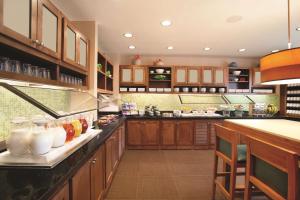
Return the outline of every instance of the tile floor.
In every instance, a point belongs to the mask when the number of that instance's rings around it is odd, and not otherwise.
[[[211,195],[212,181],[213,151],[201,150],[127,150],[124,155],[121,161],[111,187],[105,200],[144,200],[148,199],[155,200],[165,200],[169,199],[176,200],[211,200]],[[224,199],[221,194],[217,190],[216,200],[222,200]]]

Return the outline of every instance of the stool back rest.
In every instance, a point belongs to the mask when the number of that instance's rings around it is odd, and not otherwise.
[[[257,139],[250,136],[246,136],[247,146],[247,173],[249,173],[249,178],[250,182],[260,189],[266,194],[273,199],[280,199],[297,200],[299,187],[298,182],[299,173],[298,164],[298,157],[296,153],[288,150]]]
[[[217,153],[223,157],[223,159],[229,163],[233,161],[231,160],[237,160],[237,146],[239,141],[239,137],[237,133],[234,130],[230,129],[218,124],[215,124],[216,136],[216,142],[215,149],[216,153]]]

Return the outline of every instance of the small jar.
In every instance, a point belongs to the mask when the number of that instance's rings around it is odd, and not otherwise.
[[[11,121],[11,131],[9,136],[7,140],[6,141],[7,150],[13,155],[23,155],[29,153],[29,145],[31,133],[30,122],[26,118],[22,117],[17,117]]]

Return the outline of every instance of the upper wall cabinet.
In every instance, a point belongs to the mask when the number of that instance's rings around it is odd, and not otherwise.
[[[60,12],[52,3],[47,0],[0,0],[0,5],[3,16],[0,20],[0,32],[7,36],[12,38],[29,46],[37,49],[53,57],[60,58],[61,52],[61,38],[62,16]]]
[[[227,69],[223,67],[203,67],[202,74],[202,83],[205,85],[225,85],[227,81],[226,74],[227,76]]]
[[[144,85],[146,84],[146,69],[145,67],[131,66],[122,66],[120,69],[120,83],[124,85],[125,84]]]
[[[204,67],[202,71],[202,80],[203,84],[213,84],[213,72],[214,74],[213,70],[214,71],[212,67]]]
[[[175,85],[186,85],[184,84],[192,85],[196,85],[200,84],[200,68],[192,67],[176,67],[175,70],[175,74],[174,72],[175,79],[174,81]]]
[[[63,33],[64,37],[63,38],[64,42],[63,43],[63,60],[67,63],[77,66],[83,69],[87,70],[88,64],[88,49],[89,47],[87,38],[81,33],[77,30],[77,29],[70,21],[65,18],[64,19],[64,23],[63,27],[64,27]]]
[[[259,69],[260,68],[253,68],[252,80],[252,84],[255,86],[257,86],[261,85],[261,73]]]

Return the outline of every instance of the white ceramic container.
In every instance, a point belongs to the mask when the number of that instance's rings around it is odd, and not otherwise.
[[[34,123],[36,125],[32,130],[32,132],[30,144],[30,150],[33,155],[40,155],[48,153],[50,151],[53,144],[53,138],[54,140],[53,134],[52,134],[45,128],[47,123],[47,121],[43,119],[37,119],[39,120],[35,120]]]
[[[156,71],[155,69],[156,73],[160,74],[164,73],[164,69],[156,69]]]
[[[52,128],[48,130],[49,135],[50,134],[53,134],[53,142],[52,147],[57,148],[55,147],[60,147],[64,145],[66,140],[66,132],[63,127],[55,127],[57,128]]]
[[[216,88],[210,88],[209,91],[211,93],[215,93],[216,92]]]
[[[6,141],[7,150],[13,155],[17,155],[15,156],[27,154],[29,152],[29,148],[30,132],[29,128],[24,128],[22,129],[16,129],[12,131],[11,131],[10,135]]]
[[[206,92],[206,88],[201,88],[200,91],[201,93],[205,93]]]

